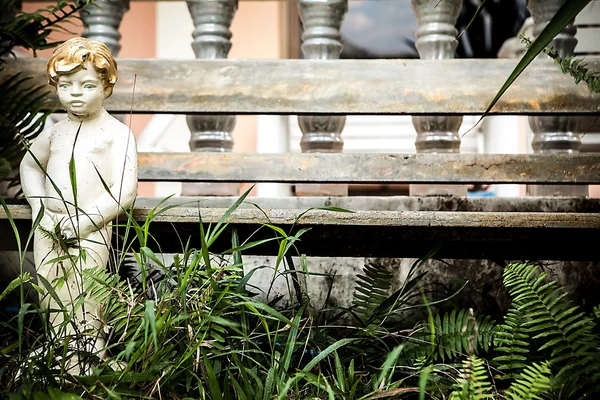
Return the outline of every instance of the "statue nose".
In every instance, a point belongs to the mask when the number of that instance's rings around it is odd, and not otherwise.
[[[79,96],[83,93],[82,92],[81,88],[77,85],[72,85],[71,88],[71,95],[75,96]]]

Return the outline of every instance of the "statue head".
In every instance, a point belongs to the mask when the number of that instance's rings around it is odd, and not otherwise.
[[[56,88],[60,76],[72,74],[86,68],[90,65],[94,68],[103,84],[105,97],[109,97],[113,93],[113,88],[117,80],[117,64],[109,49],[104,43],[87,39],[80,37],[68,40],[56,48],[47,65],[48,83]]]

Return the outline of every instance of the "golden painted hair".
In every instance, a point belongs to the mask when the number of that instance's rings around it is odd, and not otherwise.
[[[106,98],[112,94],[114,86],[117,80],[117,64],[109,49],[104,43],[79,37],[68,40],[56,48],[47,65],[48,83],[53,86],[56,87],[59,76],[77,72],[81,69],[85,68],[86,62],[90,62],[100,77],[105,90]]]

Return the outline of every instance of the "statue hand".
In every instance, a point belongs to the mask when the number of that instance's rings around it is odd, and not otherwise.
[[[61,233],[65,239],[71,239],[69,238],[79,237],[79,239],[84,239],[90,235],[93,231],[97,230],[87,217],[83,216],[79,216],[79,221],[75,215],[70,218],[65,218],[65,221],[61,225]]]
[[[68,217],[61,227],[61,234],[65,239],[69,239],[73,238],[77,236],[76,233],[77,222],[73,219],[70,219]]]
[[[50,211],[46,210],[45,210],[43,215],[39,223],[39,227],[43,228],[45,230],[50,231],[54,231],[55,228],[58,223],[59,225],[59,220],[58,215]]]
[[[80,219],[79,230],[80,239],[81,238],[85,238],[89,236],[92,233],[97,230],[94,226],[89,220],[88,218],[83,218],[85,219]]]

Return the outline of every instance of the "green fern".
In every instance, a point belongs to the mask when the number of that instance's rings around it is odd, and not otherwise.
[[[49,42],[49,37],[53,31],[64,31],[71,33],[63,27],[64,22],[70,18],[75,17],[85,7],[93,1],[89,0],[76,0],[72,2],[65,0],[59,0],[56,5],[52,5],[45,8],[37,10],[32,13],[20,12],[13,18],[0,25],[0,58],[4,57],[12,52],[13,47],[17,46],[33,50],[35,56],[37,50],[52,48],[62,42]],[[18,0],[0,0],[0,9],[4,11],[14,9]]]
[[[480,317],[468,308],[443,314],[436,314],[433,318],[433,333],[429,324],[423,323],[411,342],[415,349],[417,357],[427,354],[435,360],[460,360],[466,355],[479,354],[481,350],[485,352],[489,351],[496,328],[495,322],[490,316]],[[431,350],[431,341],[435,344],[433,354]]]
[[[438,313],[435,318],[435,335],[438,342],[439,356],[444,362],[446,359],[454,359],[464,354],[478,354],[479,350],[488,351],[492,342],[495,327],[495,323],[489,316],[479,317],[470,310],[463,309],[459,311],[454,310],[450,313],[444,314],[442,318]]]
[[[598,305],[593,308],[593,310],[594,316],[596,320],[600,320],[600,305]]]
[[[523,325],[525,321],[525,316],[518,309],[510,308],[506,316],[503,324],[497,327],[494,337],[495,350],[505,355],[496,356],[493,361],[499,370],[507,374],[501,377],[506,379],[515,377],[515,373],[522,370],[527,366],[529,351],[529,336]]]
[[[420,289],[420,284],[426,272],[417,274],[417,272],[429,257],[428,256],[413,263],[401,287],[393,293],[389,294],[393,277],[392,273],[385,265],[372,263],[364,266],[362,275],[358,276],[357,286],[353,295],[351,313],[363,327],[374,326],[380,327],[396,323],[401,314],[407,310],[426,306],[420,303],[416,304],[411,300],[421,296]]]
[[[600,393],[600,389],[596,386],[600,371],[600,360],[598,356],[598,341],[592,333],[594,325],[588,317],[569,301],[565,299],[567,292],[554,281],[546,282],[546,274],[538,271],[538,267],[524,264],[513,264],[505,268],[504,281],[513,299],[512,304],[513,309],[520,313],[524,319],[514,340],[505,340],[500,337],[496,340],[504,346],[511,345],[515,348],[524,348],[518,341],[525,339],[522,334],[527,334],[531,338],[530,345],[541,342],[541,345],[534,346],[537,356],[549,353],[548,361],[556,368],[555,385],[560,386],[562,391],[572,398]]]
[[[552,388],[551,381],[551,374],[552,376],[548,361],[540,364],[534,363],[524,368],[520,375],[517,376],[505,394],[508,399],[515,400],[539,400],[543,399],[540,395],[545,394],[549,394]]]
[[[381,320],[381,317],[374,315],[375,310],[388,299],[393,275],[387,267],[381,264],[372,263],[364,266],[362,275],[358,275],[357,286],[354,293],[352,306],[354,313],[361,323],[365,326],[371,323],[376,323],[376,320]]]
[[[591,92],[600,93],[600,73],[596,71],[592,71],[587,68],[587,64],[581,59],[575,59],[574,56],[565,57],[561,57],[557,51],[551,47],[545,47],[542,51],[547,55],[554,60],[554,62],[560,66],[562,73],[571,75],[574,78],[576,85],[582,81],[586,83]],[[520,36],[522,41],[529,48],[532,43],[529,39],[523,36]]]
[[[473,400],[494,399],[493,394],[494,390],[490,381],[490,377],[485,362],[477,357],[473,355],[463,361],[460,371],[456,386],[456,390],[451,393],[450,400]]]

